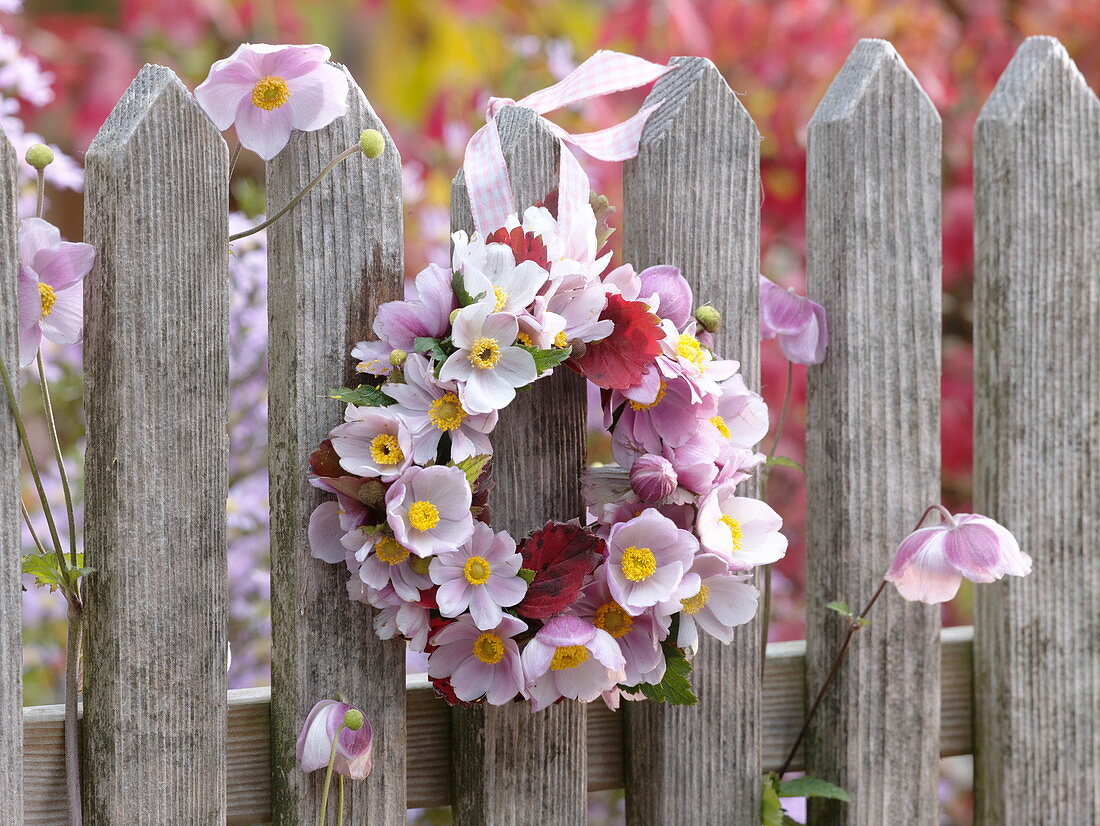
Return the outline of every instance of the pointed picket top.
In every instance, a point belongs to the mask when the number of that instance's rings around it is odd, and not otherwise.
[[[191,93],[171,69],[156,64],[145,64],[109,115],[88,149],[87,160],[112,159],[113,153],[130,146],[156,142],[160,136],[139,131],[144,124],[156,121],[156,112],[166,108],[179,114],[175,118],[193,119],[196,127],[216,136],[220,133],[203,111]]]
[[[754,121],[737,96],[730,88],[712,61],[704,57],[688,56],[679,56],[671,59],[669,64],[676,68],[659,78],[644,102],[646,107],[659,103],[660,107],[653,112],[647,120],[640,143],[650,147],[665,139],[671,132],[674,125],[682,120],[684,108],[696,105],[701,100],[706,100],[712,106],[716,101],[729,98],[733,105],[732,119],[738,124],[738,128],[749,128],[759,137],[759,133]]]
[[[1033,102],[1044,102],[1063,97],[1079,97],[1086,106],[1100,106],[1097,97],[1060,41],[1051,36],[1032,36],[1023,42],[1001,76],[978,118],[978,124],[989,121],[1016,121],[1032,108]]]
[[[884,89],[892,97],[900,93],[917,95],[920,102],[919,108],[929,112],[939,119],[934,105],[892,44],[886,40],[866,38],[858,41],[812,116],[810,125],[850,120],[860,110],[882,99]]]

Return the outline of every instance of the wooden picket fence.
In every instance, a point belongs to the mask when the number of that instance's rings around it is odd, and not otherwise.
[[[941,126],[935,108],[889,43],[867,39],[857,45],[808,125],[808,291],[828,309],[830,356],[808,374],[808,640],[771,646],[762,678],[757,623],[747,625],[728,648],[705,639],[696,661],[696,707],[634,703],[617,713],[568,701],[534,716],[523,705],[450,711],[421,680],[405,680],[403,643],[374,638],[369,609],[346,599],[344,572],[309,557],[304,525],[319,495],[304,479],[305,456],[341,415],[324,391],[351,378],[347,349],[365,336],[377,305],[400,295],[404,268],[399,153],[389,138],[381,160],[347,162],[269,234],[273,670],[271,688],[226,692],[227,153],[224,141],[171,70],[143,68],[87,153],[86,238],[100,253],[87,290],[86,550],[91,566],[83,727],[84,798],[89,824],[312,824],[321,780],[295,769],[294,741],[313,702],[339,691],[364,708],[375,731],[374,772],[350,790],[348,823],[403,824],[407,807],[452,805],[456,824],[583,823],[586,790],[625,788],[629,824],[756,824],[761,773],[779,765],[844,630],[825,602],[860,603],[871,593],[916,515],[939,497]],[[811,823],[938,824],[937,781],[940,755],[976,754],[976,823],[1070,825],[1100,823],[1100,105],[1058,41],[1034,37],[1023,44],[981,112],[975,137],[976,509],[1005,522],[1036,561],[1031,577],[978,588],[976,627],[940,630],[938,612],[887,593],[839,674],[796,765],[850,789],[854,802],[813,804]],[[718,344],[758,383],[759,144],[755,123],[709,60],[683,57],[649,96],[664,103],[647,125],[639,153],[624,169],[623,247],[634,265],[676,264],[726,321]],[[59,707],[20,709],[18,458],[13,428],[0,416],[0,528],[5,549],[0,620],[0,823],[65,824]],[[512,532],[580,513],[579,475],[584,459],[584,391],[579,378],[562,369],[511,405],[494,438],[499,460],[494,515]],[[267,169],[269,204],[274,211],[366,128],[386,130],[352,78],[349,115],[319,133],[299,134]],[[545,197],[555,178],[557,143],[531,111],[508,107],[497,117],[519,205]],[[0,245],[3,359],[14,363],[15,156],[3,140]],[[471,227],[461,172],[453,189],[453,227]]]

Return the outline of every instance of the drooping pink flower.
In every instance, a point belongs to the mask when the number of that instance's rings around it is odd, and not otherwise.
[[[492,454],[492,446],[488,436],[497,423],[498,415],[496,411],[483,414],[470,414],[462,406],[458,394],[458,386],[453,382],[442,382],[435,379],[429,361],[421,355],[409,354],[403,366],[404,383],[387,383],[384,391],[399,403],[389,409],[402,418],[410,430],[413,448],[413,460],[419,464],[424,464],[435,459],[441,437],[445,433],[450,434],[451,460],[457,462],[473,456]]]
[[[720,557],[706,553],[695,556],[692,571],[700,580],[698,589],[691,597],[681,597],[679,601],[679,619],[676,646],[683,648],[693,648],[697,643],[700,628],[724,644],[729,644],[733,638],[733,628],[749,622],[757,611],[758,590],[748,582],[748,575],[731,572],[728,563]]]
[[[703,500],[698,509],[697,532],[704,549],[721,557],[734,570],[744,571],[756,566],[773,563],[786,555],[787,539],[780,531],[782,519],[770,506],[760,500],[736,495],[734,482],[727,482],[717,488]]]
[[[699,543],[691,533],[681,529],[655,509],[649,508],[633,519],[612,526],[607,541],[606,574],[610,591],[617,603],[633,616],[641,614],[644,609],[668,599],[678,586],[699,547]]]
[[[515,317],[506,313],[492,313],[492,307],[485,304],[474,304],[459,311],[452,326],[452,338],[457,349],[444,364],[439,376],[442,381],[460,381],[460,398],[465,409],[472,413],[489,413],[506,407],[515,397],[516,389],[531,383],[537,377],[534,359],[528,351],[514,345],[518,332],[518,323]]]
[[[23,221],[19,231],[18,311],[19,359],[21,367],[29,364],[36,357],[42,337],[61,344],[79,343],[82,335],[83,280],[93,265],[95,252],[91,244],[63,242],[58,229],[40,218],[28,218]]]
[[[279,153],[289,140],[292,130],[311,131],[323,128],[346,113],[349,85],[342,72],[328,63],[331,51],[323,45],[274,45],[245,43],[240,45],[232,55],[214,63],[207,78],[195,91],[196,99],[217,127],[224,131],[234,124],[241,144],[268,161]]]
[[[330,700],[322,700],[317,703],[309,713],[297,740],[296,748],[298,763],[302,770],[308,773],[328,766],[334,738],[337,745],[333,769],[336,773],[355,780],[363,779],[370,773],[372,766],[373,735],[371,726],[361,711],[346,703]],[[362,725],[357,729],[348,727],[340,728],[350,712],[357,716]]]
[[[416,276],[412,293],[406,300],[387,302],[379,307],[372,328],[376,335],[392,348],[397,348],[412,352],[415,348],[415,339],[419,337],[440,338],[446,335],[450,328],[450,314],[458,305],[451,285],[452,275],[450,270],[431,264]]]
[[[580,618],[607,632],[618,642],[625,660],[623,685],[633,686],[642,681],[643,676],[652,674],[659,668],[656,678],[657,683],[663,676],[664,658],[660,642],[667,634],[667,629],[662,629],[652,611],[648,610],[638,615],[632,615],[616,602],[608,586],[606,578],[606,565],[596,571],[595,581],[586,586],[580,598],[576,601],[573,611]]]
[[[457,698],[468,703],[484,695],[490,705],[502,705],[512,700],[518,694],[525,694],[525,686],[519,648],[513,637],[527,629],[527,624],[521,620],[504,614],[496,626],[485,630],[480,629],[469,616],[464,616],[446,626],[433,637],[432,643],[435,647],[428,659],[428,675],[433,678],[449,678]]]
[[[334,449],[339,456],[341,467],[349,473],[365,477],[378,477],[387,482],[399,476],[412,463],[412,444],[408,429],[397,415],[384,408],[349,406],[346,415],[347,421],[331,430],[331,441]]]
[[[525,646],[521,656],[525,680],[533,711],[540,711],[563,696],[585,702],[590,702],[625,679],[625,659],[615,639],[607,632],[575,616],[561,615],[548,621]]]
[[[825,311],[821,305],[805,297],[796,295],[792,290],[785,290],[764,276],[760,276],[760,314],[761,340],[778,338],[782,350],[786,358],[793,363],[806,364],[818,364],[824,360],[828,344],[828,334]]]
[[[1031,572],[1032,559],[1022,552],[1013,534],[994,520],[977,514],[960,513],[952,516],[944,512],[945,519],[942,524],[917,530],[903,540],[885,578],[895,584],[899,592],[905,599],[933,604],[945,602],[955,597],[963,577],[975,583],[993,582],[1006,575],[1025,576]]]
[[[464,472],[457,467],[435,466],[424,468],[412,466],[390,487],[386,494],[387,520],[398,542],[418,556],[425,557],[457,549],[473,535],[473,520],[471,512],[472,493]]]
[[[447,617],[456,617],[469,610],[475,624],[480,630],[488,630],[501,624],[502,608],[519,604],[527,590],[527,584],[519,575],[522,559],[516,548],[516,542],[505,532],[494,533],[491,528],[481,522],[476,522],[470,540],[458,549],[438,554],[431,561],[429,572],[431,581],[440,586],[436,594],[440,612]]]

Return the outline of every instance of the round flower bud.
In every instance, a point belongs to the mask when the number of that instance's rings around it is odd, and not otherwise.
[[[695,310],[695,319],[707,332],[712,333],[716,332],[721,324],[721,315],[713,306],[707,305],[702,305]]]
[[[359,709],[351,708],[344,714],[344,723],[347,728],[353,730],[359,730],[364,725],[365,719],[363,714]]]
[[[449,318],[449,323],[453,326],[454,323],[457,316],[461,309],[457,308],[451,312]]]
[[[378,130],[372,129],[362,130],[360,141],[360,147],[362,151],[367,158],[373,159],[377,158],[383,154],[385,143],[384,137]]]
[[[37,169],[42,170],[54,161],[55,157],[54,152],[47,146],[37,142],[29,147],[25,155],[25,159],[29,165]]]
[[[401,367],[405,362],[408,354],[405,350],[395,349],[391,351],[389,358],[389,362],[392,367]]]
[[[678,485],[678,477],[675,469],[669,460],[661,456],[653,454],[646,454],[636,459],[631,469],[630,478],[631,488],[642,502],[657,502],[671,495]]]

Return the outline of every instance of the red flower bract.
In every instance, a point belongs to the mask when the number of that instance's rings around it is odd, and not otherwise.
[[[345,476],[347,472],[339,465],[339,457],[335,451],[330,439],[324,439],[309,457],[309,463],[314,474],[319,477],[330,478]]]
[[[607,305],[600,319],[611,319],[614,324],[614,331],[606,339],[588,344],[583,355],[570,360],[569,364],[594,384],[605,389],[626,389],[637,385],[660,350],[660,341],[663,335],[658,317],[650,313],[646,303],[626,300],[618,294],[608,295]]]
[[[523,567],[534,571],[535,575],[524,599],[516,608],[518,615],[531,619],[543,619],[559,613],[567,608],[577,597],[587,574],[593,570],[603,555],[605,544],[601,538],[579,526],[567,523],[549,522],[542,529],[534,531],[521,545],[519,550],[523,558]]]
[[[533,261],[544,269],[549,269],[546,247],[540,236],[530,232],[525,233],[521,227],[516,227],[510,230],[501,228],[490,234],[487,238],[487,242],[500,243],[509,246],[513,253],[517,265],[525,261]]]

